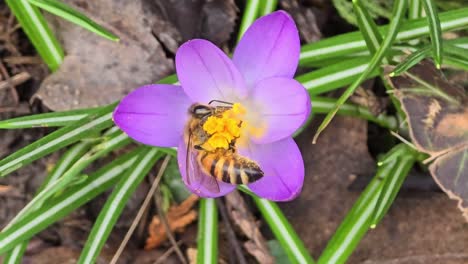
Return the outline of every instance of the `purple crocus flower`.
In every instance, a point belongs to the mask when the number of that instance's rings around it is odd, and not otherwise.
[[[304,176],[304,166],[302,157],[298,147],[292,138],[292,134],[302,125],[310,114],[311,106],[310,99],[304,87],[293,79],[299,60],[300,46],[298,31],[292,18],[285,11],[277,11],[255,21],[240,41],[231,59],[212,43],[201,39],[190,40],[182,45],[177,52],[175,63],[180,86],[160,84],[143,86],[132,92],[121,101],[114,113],[114,122],[132,138],[144,144],[162,147],[178,147],[178,163],[184,182],[191,191],[203,197],[218,197],[231,192],[237,186],[219,181],[219,192],[214,192],[204,186],[194,186],[187,181],[186,162],[186,143],[183,138],[184,129],[189,118],[188,109],[194,103],[207,104],[212,100],[220,100],[240,104],[245,112],[240,139],[236,147],[239,154],[257,162],[265,176],[247,186],[259,196],[273,201],[286,201],[294,198],[301,192]]]

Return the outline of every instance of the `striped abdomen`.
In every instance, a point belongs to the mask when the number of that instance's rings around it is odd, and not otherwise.
[[[208,152],[200,151],[197,158],[199,164],[205,173],[216,178],[217,179],[224,182],[234,184],[248,184],[256,181],[263,177],[264,173],[256,163],[246,158],[234,153],[227,151],[222,151]]]

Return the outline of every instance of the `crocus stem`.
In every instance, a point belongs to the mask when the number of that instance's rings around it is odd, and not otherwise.
[[[216,264],[218,261],[218,255],[217,257],[218,249],[218,219],[216,203],[214,199],[210,198],[200,199],[199,221],[198,225],[197,252],[197,264]]]

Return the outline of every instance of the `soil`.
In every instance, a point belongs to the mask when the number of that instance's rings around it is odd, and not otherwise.
[[[27,114],[98,105],[118,99],[132,87],[152,82],[172,72],[174,53],[178,46],[187,39],[199,37],[211,40],[226,50],[233,45],[244,1],[203,1],[158,1],[141,0],[125,7],[128,12],[137,12],[143,5],[147,11],[136,20],[129,13],[124,25],[118,21],[119,16],[106,14],[123,3],[119,0],[86,1],[82,0],[66,0],[71,4],[124,36],[125,48],[108,51],[121,57],[109,59],[100,51],[112,49],[109,43],[68,23],[48,15],[51,25],[65,47],[67,54],[63,69],[51,75],[13,18],[4,3],[0,3],[0,83],[17,74],[27,73],[30,77],[20,83],[15,83],[0,91],[0,120]],[[375,171],[375,158],[369,152],[378,141],[368,139],[369,132],[375,133],[365,121],[337,116],[315,146],[310,141],[321,118],[316,118],[310,127],[297,138],[306,165],[306,176],[302,195],[292,202],[281,204],[282,209],[313,256],[317,258],[361,191],[352,186],[369,180]],[[421,183],[422,188],[403,189],[381,224],[364,237],[348,263],[468,263],[468,226],[456,207],[456,203],[436,188],[427,173],[422,176],[429,185]],[[36,236],[29,245],[23,263],[75,263],[95,219],[108,194],[99,197],[81,209]],[[0,179],[0,186],[8,186],[12,189],[0,194],[0,228],[4,227],[8,222],[31,198],[48,171],[61,154],[56,153]],[[288,0],[280,3],[282,8],[288,10],[298,23],[303,44],[352,28],[340,19],[329,2],[320,0],[298,1]],[[166,242],[160,248],[149,251],[143,250],[147,227],[154,209],[154,205],[141,223],[118,263],[155,263],[171,246]],[[97,263],[108,263],[133,219],[149,187],[149,180],[143,183],[128,204]],[[51,129],[38,128],[25,130],[0,130],[0,159],[48,133]],[[220,263],[229,263],[230,252],[225,224],[221,223]],[[196,245],[196,224],[191,224],[179,237],[185,250]],[[163,263],[178,263],[177,257],[173,253]],[[265,224],[261,222],[266,239],[272,238]],[[234,228],[238,237],[245,240],[240,231]],[[119,75],[127,71],[132,71],[132,75]],[[133,57],[137,50],[141,58]],[[248,255],[249,263],[255,259]],[[99,57],[93,56],[93,52],[99,53]],[[225,21],[224,25],[218,25],[220,21]],[[129,62],[125,66],[121,61]]]

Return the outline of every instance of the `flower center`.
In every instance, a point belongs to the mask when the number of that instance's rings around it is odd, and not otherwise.
[[[235,140],[240,137],[241,133],[241,129],[243,124],[243,120],[246,114],[246,109],[239,103],[234,103],[232,108],[222,112],[220,115],[215,115],[208,117],[203,126],[203,130],[209,134],[210,136],[207,141],[203,144],[202,148],[209,150],[213,150],[217,148],[225,149],[229,149],[229,146],[234,143]]]
[[[255,113],[248,112],[246,107],[239,103],[234,103],[232,107],[219,114],[209,116],[203,125],[203,129],[209,136],[208,140],[203,144],[203,148],[210,151],[218,148],[223,149],[228,149],[234,145],[247,143],[246,139],[250,138],[261,137],[265,133],[266,129],[265,125]]]

